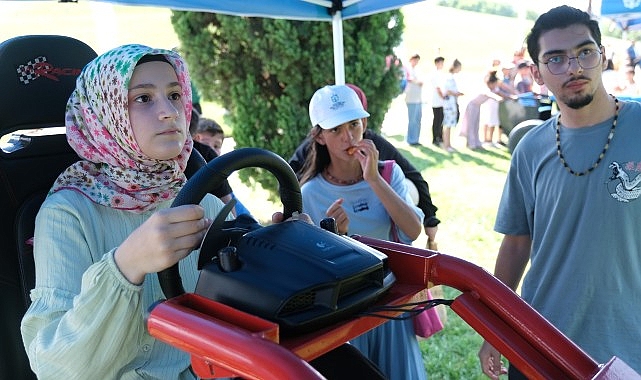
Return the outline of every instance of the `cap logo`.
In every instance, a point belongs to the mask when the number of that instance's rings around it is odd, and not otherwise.
[[[335,110],[339,109],[344,106],[345,102],[346,101],[341,101],[339,95],[334,93],[330,98],[332,102],[332,104],[330,107],[330,109]]]

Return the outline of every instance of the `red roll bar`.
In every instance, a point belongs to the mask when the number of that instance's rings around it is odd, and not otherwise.
[[[455,312],[529,378],[608,379],[641,379],[640,375],[615,356],[606,364],[597,363],[511,290],[484,269],[463,260],[432,251],[363,236],[352,237],[389,256],[389,264],[398,279],[387,294],[378,303],[382,305],[400,305],[417,300],[420,290],[435,285],[447,285],[462,292],[450,306]],[[197,375],[204,378],[238,376],[250,379],[323,379],[307,362],[385,322],[383,318],[369,317],[354,318],[308,334],[280,339],[278,325],[195,294],[188,293],[158,304],[151,310],[147,320],[148,329],[152,336],[191,354],[193,368]],[[392,316],[401,312],[386,312]]]

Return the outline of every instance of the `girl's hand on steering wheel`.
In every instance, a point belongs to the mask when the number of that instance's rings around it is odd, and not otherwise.
[[[129,235],[125,241],[119,246],[114,254],[114,259],[122,274],[133,284],[141,284],[146,274],[161,271],[173,265],[186,256],[201,243],[212,221],[204,216],[204,209],[198,205],[184,205],[158,211]]]

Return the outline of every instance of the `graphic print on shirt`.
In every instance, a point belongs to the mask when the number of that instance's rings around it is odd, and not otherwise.
[[[626,203],[636,199],[641,195],[641,172],[641,162],[639,163],[629,162],[623,166],[614,160],[608,167],[612,170],[612,174],[609,178],[609,182],[607,182],[608,190],[613,198],[621,202],[625,202]],[[633,179],[630,179],[629,172],[637,172]]]
[[[368,203],[366,198],[361,198],[363,199],[359,199],[352,203],[352,208],[354,213],[356,213],[369,210],[369,208]]]

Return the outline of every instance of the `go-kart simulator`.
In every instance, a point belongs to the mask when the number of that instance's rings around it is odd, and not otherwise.
[[[426,287],[441,284],[451,286],[464,292],[451,303],[451,308],[524,373],[530,378],[613,379],[632,379],[641,377],[615,356],[603,366],[598,364],[509,289],[484,270],[465,261],[427,250],[363,236],[340,237],[318,227],[303,225],[301,221],[289,221],[267,227],[254,226],[237,229],[233,222],[215,232],[227,237],[212,245],[219,254],[207,253],[212,271],[202,271],[195,294],[184,293],[176,265],[158,274],[168,300],[153,306],[146,321],[150,334],[191,354],[194,371],[203,378],[235,376],[252,379],[276,378],[280,379],[323,378],[306,363],[382,323],[385,319],[369,316],[359,316],[354,313],[369,305],[400,306],[416,300]],[[361,300],[343,305],[335,300],[342,285],[341,281],[326,281],[323,276],[308,276],[299,292],[286,285],[290,279],[276,280],[288,264],[285,260],[268,276],[261,290],[270,293],[270,307],[262,308],[255,305],[252,285],[234,283],[229,288],[209,289],[209,276],[222,277],[254,268],[243,260],[272,264],[298,250],[304,254],[296,259],[317,261],[304,264],[320,270],[326,264],[327,256],[313,257],[313,248],[320,242],[340,245],[342,254],[332,256],[330,262],[351,261],[351,253],[358,251],[364,258],[354,259],[368,269],[353,267],[351,273],[340,274],[362,284],[356,289],[366,289],[365,293],[347,292]],[[202,168],[189,180],[176,199],[174,206],[199,202],[208,190],[215,187],[233,171],[250,166],[265,168],[276,176],[280,185],[279,190],[286,218],[301,207],[300,193],[293,170],[278,155],[260,149],[244,148],[223,155]],[[292,299],[307,293],[316,295],[317,288],[327,287],[330,297],[311,297],[295,310],[296,318],[288,319],[288,313],[278,314]],[[225,271],[220,263],[221,242],[226,240],[233,247],[239,263],[235,270]],[[394,274],[395,280],[386,281],[380,275],[390,272]],[[327,299],[332,299],[335,314],[327,308]],[[402,311],[387,311],[389,316],[398,316]],[[259,256],[249,252],[255,249],[262,252]],[[370,277],[371,267],[379,274]],[[362,243],[378,252],[363,248]],[[283,294],[278,288],[289,288]],[[247,276],[249,284],[255,281]],[[253,235],[264,230],[260,236]],[[389,270],[378,271],[388,266]]]

